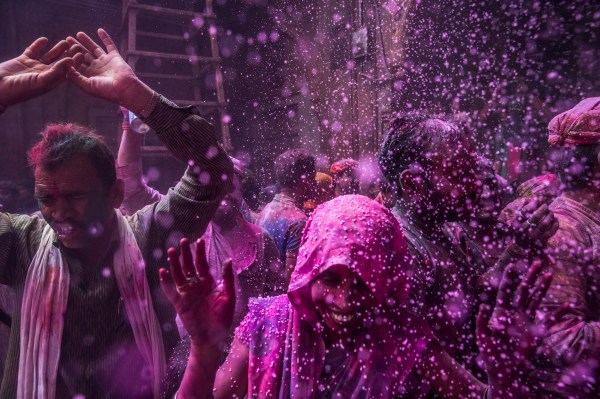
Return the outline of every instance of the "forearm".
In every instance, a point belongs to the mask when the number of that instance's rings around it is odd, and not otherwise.
[[[499,285],[503,274],[505,270],[510,264],[520,260],[526,260],[529,256],[528,252],[514,243],[507,246],[499,258],[493,266],[480,277],[479,284],[490,297],[485,301],[489,303],[494,303],[497,288]]]
[[[221,352],[217,347],[212,345],[200,346],[192,344],[191,350],[186,369],[177,396],[178,399],[209,399],[213,397],[213,389]]]
[[[141,161],[139,160],[136,162],[117,166],[117,177],[123,180],[124,184],[124,199],[122,205],[123,208],[128,215],[133,214],[147,205],[160,201],[164,196],[156,190],[150,187],[144,182],[142,174],[142,168]]]
[[[154,99],[156,103],[148,117],[143,119],[157,134],[170,153],[182,163],[189,166],[188,172],[197,178],[203,189],[203,195],[217,196],[226,194],[230,190],[233,171],[232,162],[219,144],[217,140],[214,128],[210,123],[198,115],[196,109],[192,107],[178,107],[162,96],[155,95]]]
[[[142,135],[134,132],[131,129],[128,120],[124,120],[123,125],[121,141],[118,152],[117,162],[117,166],[127,165],[136,162],[141,162],[141,153]]]

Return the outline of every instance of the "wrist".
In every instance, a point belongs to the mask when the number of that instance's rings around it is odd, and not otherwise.
[[[119,105],[129,110],[139,117],[145,117],[142,112],[146,111],[145,108],[151,102],[155,92],[148,86],[136,77],[135,80],[122,93],[119,100]]]
[[[195,355],[198,358],[206,359],[208,361],[214,361],[218,362],[221,356],[221,352],[220,348],[216,345],[212,343],[194,343],[192,340],[191,349],[191,353]]]
[[[512,242],[514,243],[509,244],[507,248],[507,253],[514,259],[521,259],[527,257],[529,254],[529,249],[524,246],[516,242]]]

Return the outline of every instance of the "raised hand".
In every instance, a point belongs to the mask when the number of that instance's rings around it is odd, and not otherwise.
[[[69,79],[82,90],[89,94],[123,106],[137,114],[142,110],[152,92],[150,88],[140,81],[127,63],[122,57],[110,36],[102,29],[98,29],[98,34],[106,49],[103,48],[92,39],[84,32],[77,33],[76,38],[68,37],[67,41],[72,45],[79,44],[86,49],[83,57],[83,61],[79,68],[71,68],[68,75]]]
[[[72,66],[77,66],[83,61],[83,55],[79,53],[81,48],[75,43],[71,44],[64,40],[59,42],[47,52],[41,56],[42,51],[48,44],[48,38],[42,37],[37,39],[19,56],[0,64],[0,106],[7,107],[48,92],[66,80],[67,73]]]
[[[520,398],[535,397],[535,392],[528,382],[527,374],[532,370],[531,360],[535,355],[547,330],[556,319],[560,318],[567,308],[563,309],[552,315],[546,315],[540,320],[536,321],[536,314],[541,301],[548,290],[552,279],[551,273],[542,273],[541,262],[534,262],[523,281],[519,284],[521,279],[518,265],[510,265],[504,272],[493,313],[488,307],[482,307],[477,318],[477,337],[482,359],[488,374],[491,398],[506,398],[511,397]]]
[[[515,220],[513,222],[513,228],[516,244],[524,249],[540,248],[544,248],[549,238],[553,236],[559,228],[559,224],[553,213],[549,208],[547,202],[542,199],[534,198],[524,204],[522,208],[517,212]]]
[[[235,299],[234,276],[231,261],[224,263],[223,287],[218,287],[210,273],[207,260],[204,241],[198,241],[195,261],[193,258],[188,239],[181,239],[181,257],[173,247],[168,250],[168,258],[170,266],[170,273],[165,269],[159,269],[161,286],[167,297],[174,307],[191,338],[193,345],[201,346],[220,345],[226,341],[232,323],[235,306]]]

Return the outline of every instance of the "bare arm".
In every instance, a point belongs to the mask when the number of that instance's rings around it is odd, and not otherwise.
[[[159,271],[161,286],[166,296],[177,312],[191,339],[191,351],[181,385],[179,389],[178,398],[211,399],[222,347],[227,338],[232,321],[235,305],[235,293],[234,278],[231,260],[224,263],[223,286],[218,288],[209,270],[204,242],[200,241],[197,247],[196,257],[193,259],[188,239],[181,239],[181,256],[179,256],[173,247],[168,250],[170,273],[165,268]]]
[[[248,347],[236,338],[234,338],[230,351],[225,361],[217,372],[216,377],[214,393],[215,399],[228,399],[235,398],[240,399],[244,398],[248,390],[248,378],[249,356]]]
[[[159,192],[146,184],[143,178],[142,171],[141,149],[142,139],[141,135],[132,131],[130,126],[128,116],[129,112],[126,108],[120,107],[123,115],[121,143],[119,147],[116,167],[117,177],[123,180],[124,184],[124,198],[122,207],[129,216],[147,205],[160,201],[164,196]]]

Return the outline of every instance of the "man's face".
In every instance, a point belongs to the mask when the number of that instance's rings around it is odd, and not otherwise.
[[[429,160],[429,166],[426,173],[425,184],[429,192],[425,194],[426,207],[435,211],[443,221],[462,221],[469,215],[481,192],[481,183],[478,179],[478,166],[475,154],[470,152],[470,149],[460,145],[444,145],[430,153]]]
[[[360,194],[360,183],[356,172],[351,169],[347,169],[347,170],[335,177],[336,196],[355,194]]]
[[[41,213],[45,219],[57,233],[59,239],[65,247],[72,249],[79,249],[90,248],[105,230],[115,207],[121,205],[115,203],[113,188],[107,189],[100,180],[94,167],[90,161],[82,157],[77,157],[54,169],[47,170],[37,167],[35,171],[35,195],[38,200]]]

